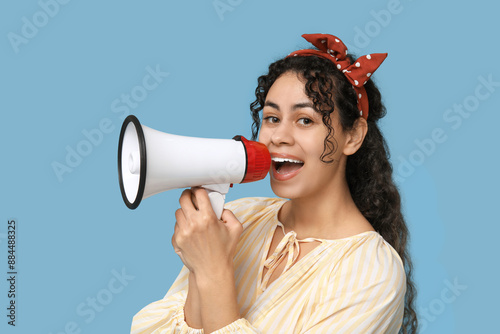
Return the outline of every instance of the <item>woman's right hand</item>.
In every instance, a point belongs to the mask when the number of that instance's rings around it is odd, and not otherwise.
[[[240,318],[234,275],[233,259],[236,251],[236,247],[243,229],[242,225],[230,210],[224,210],[222,214],[222,220],[218,219],[214,212],[207,193],[202,187],[183,191],[180,199],[181,209],[176,211],[176,223],[172,243],[176,252],[190,271],[188,293],[184,310],[186,323],[193,328],[202,326],[205,331],[211,332],[224,327]],[[202,324],[201,319],[205,319]]]
[[[213,278],[222,273],[233,272],[233,259],[239,239],[243,229],[241,224],[229,210],[224,210],[221,221],[215,215],[206,190],[202,188],[194,188],[183,191],[179,201],[181,208],[176,211],[176,222],[172,242],[174,249],[188,269],[196,275],[197,279],[204,278]]]

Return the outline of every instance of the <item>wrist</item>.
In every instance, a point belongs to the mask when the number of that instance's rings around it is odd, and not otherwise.
[[[198,290],[210,289],[216,286],[225,286],[229,285],[234,286],[234,268],[232,264],[217,266],[217,268],[212,268],[208,270],[199,271],[195,273],[192,273],[193,278],[193,282]]]
[[[199,329],[203,328],[202,327],[201,313],[200,306],[200,301],[199,294],[194,274],[190,272],[188,280],[188,292],[185,305],[184,306],[184,319],[188,326],[192,328]]]
[[[208,275],[196,275],[196,283],[200,299],[200,303],[201,317],[203,321],[203,327],[206,332],[211,332],[217,330],[226,326],[241,318],[240,312],[237,300],[237,294],[234,275],[234,268],[231,266],[225,270],[218,271],[217,274],[212,272]]]

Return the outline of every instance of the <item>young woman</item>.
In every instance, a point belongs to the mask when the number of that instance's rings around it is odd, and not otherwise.
[[[267,145],[273,161],[270,173],[272,190],[279,198],[247,198],[227,203],[220,222],[213,212],[206,192],[202,188],[183,191],[172,243],[185,266],[164,299],[148,305],[134,317],[131,333],[417,333],[417,320],[413,305],[416,291],[411,278],[412,267],[407,247],[408,231],[401,212],[399,193],[393,182],[386,144],[376,122],[386,114],[379,91],[370,78],[387,54],[371,54],[354,60],[341,40],[331,34],[302,35],[318,49],[300,50],[270,65],[268,74],[259,78],[255,101],[251,106],[253,121],[253,137]]]

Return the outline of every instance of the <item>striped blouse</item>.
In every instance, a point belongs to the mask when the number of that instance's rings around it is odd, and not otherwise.
[[[242,318],[215,332],[219,334],[232,333],[398,333],[403,317],[406,280],[403,264],[397,252],[376,231],[369,231],[345,238],[333,240],[311,239],[297,240],[293,231],[286,234],[273,254],[266,259],[275,229],[283,226],[278,220],[278,211],[286,200],[266,198],[244,198],[226,204],[226,208],[232,211],[244,226],[234,260],[237,299]],[[136,314],[133,319],[131,333],[135,334],[156,333],[177,333],[200,334],[204,330],[189,328],[185,321],[183,310],[188,288],[188,270],[184,267],[164,298],[148,305]],[[312,240],[320,241],[319,245],[295,263],[301,242],[307,242]],[[267,286],[266,282],[275,265],[281,259],[288,262],[280,276]],[[264,265],[268,268],[266,277],[262,277]]]

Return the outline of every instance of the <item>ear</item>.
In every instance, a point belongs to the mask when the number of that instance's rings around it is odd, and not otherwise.
[[[361,146],[368,130],[368,125],[366,120],[362,117],[358,117],[354,124],[352,129],[348,132],[346,136],[346,140],[343,151],[344,155],[351,155],[355,153]]]

